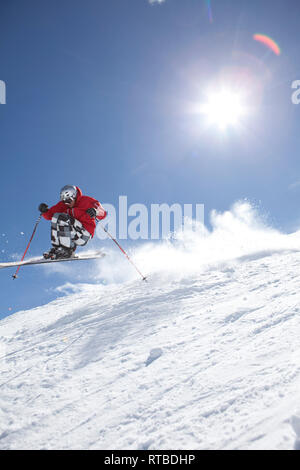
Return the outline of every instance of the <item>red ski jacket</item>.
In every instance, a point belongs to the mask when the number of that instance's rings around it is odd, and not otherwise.
[[[72,216],[76,219],[80,221],[85,229],[93,236],[95,231],[96,225],[95,219],[91,218],[85,211],[90,208],[95,208],[97,212],[96,218],[100,220],[104,219],[106,217],[107,213],[102,206],[99,201],[91,197],[82,195],[81,189],[77,187],[77,196],[74,208],[69,208],[65,203],[61,201],[55,205],[50,208],[47,212],[43,213],[43,217],[50,221],[55,213],[66,213]]]

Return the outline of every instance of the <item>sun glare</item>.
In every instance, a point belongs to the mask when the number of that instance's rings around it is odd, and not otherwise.
[[[207,101],[202,107],[202,112],[206,115],[209,124],[214,124],[218,126],[221,130],[225,130],[228,126],[235,126],[239,124],[242,117],[245,113],[245,108],[243,105],[241,97],[236,93],[232,91],[228,90],[221,90],[223,91],[212,94],[208,94]]]

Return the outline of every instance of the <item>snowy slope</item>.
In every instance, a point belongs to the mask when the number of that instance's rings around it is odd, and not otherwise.
[[[217,219],[213,233],[207,234],[199,240],[190,235],[178,244],[148,245],[136,253],[136,260],[151,272],[148,283],[141,282],[131,271],[130,280],[104,285],[81,284],[76,286],[77,292],[69,294],[47,305],[14,314],[0,322],[1,368],[0,393],[0,449],[291,449],[300,447],[300,401],[299,397],[300,369],[299,317],[300,313],[300,233],[287,236],[257,225],[239,207]],[[95,266],[95,280],[110,268],[107,260]],[[239,245],[235,238],[242,235],[243,243]]]

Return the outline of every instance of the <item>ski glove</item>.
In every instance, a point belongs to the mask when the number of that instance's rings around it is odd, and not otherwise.
[[[95,208],[91,208],[87,209],[86,213],[92,218],[95,218],[97,214],[97,212]]]
[[[38,210],[42,213],[44,213],[48,211],[48,209],[49,209],[47,204],[43,203],[41,203],[38,208]]]

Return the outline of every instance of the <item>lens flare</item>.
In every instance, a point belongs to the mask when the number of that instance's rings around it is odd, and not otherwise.
[[[213,23],[213,17],[212,13],[211,0],[206,0],[206,2],[208,14],[209,19],[210,23]]]
[[[279,56],[281,52],[281,51],[277,43],[271,38],[265,35],[259,34],[254,34],[253,37],[254,40],[262,43],[268,47],[270,49],[277,55]]]

